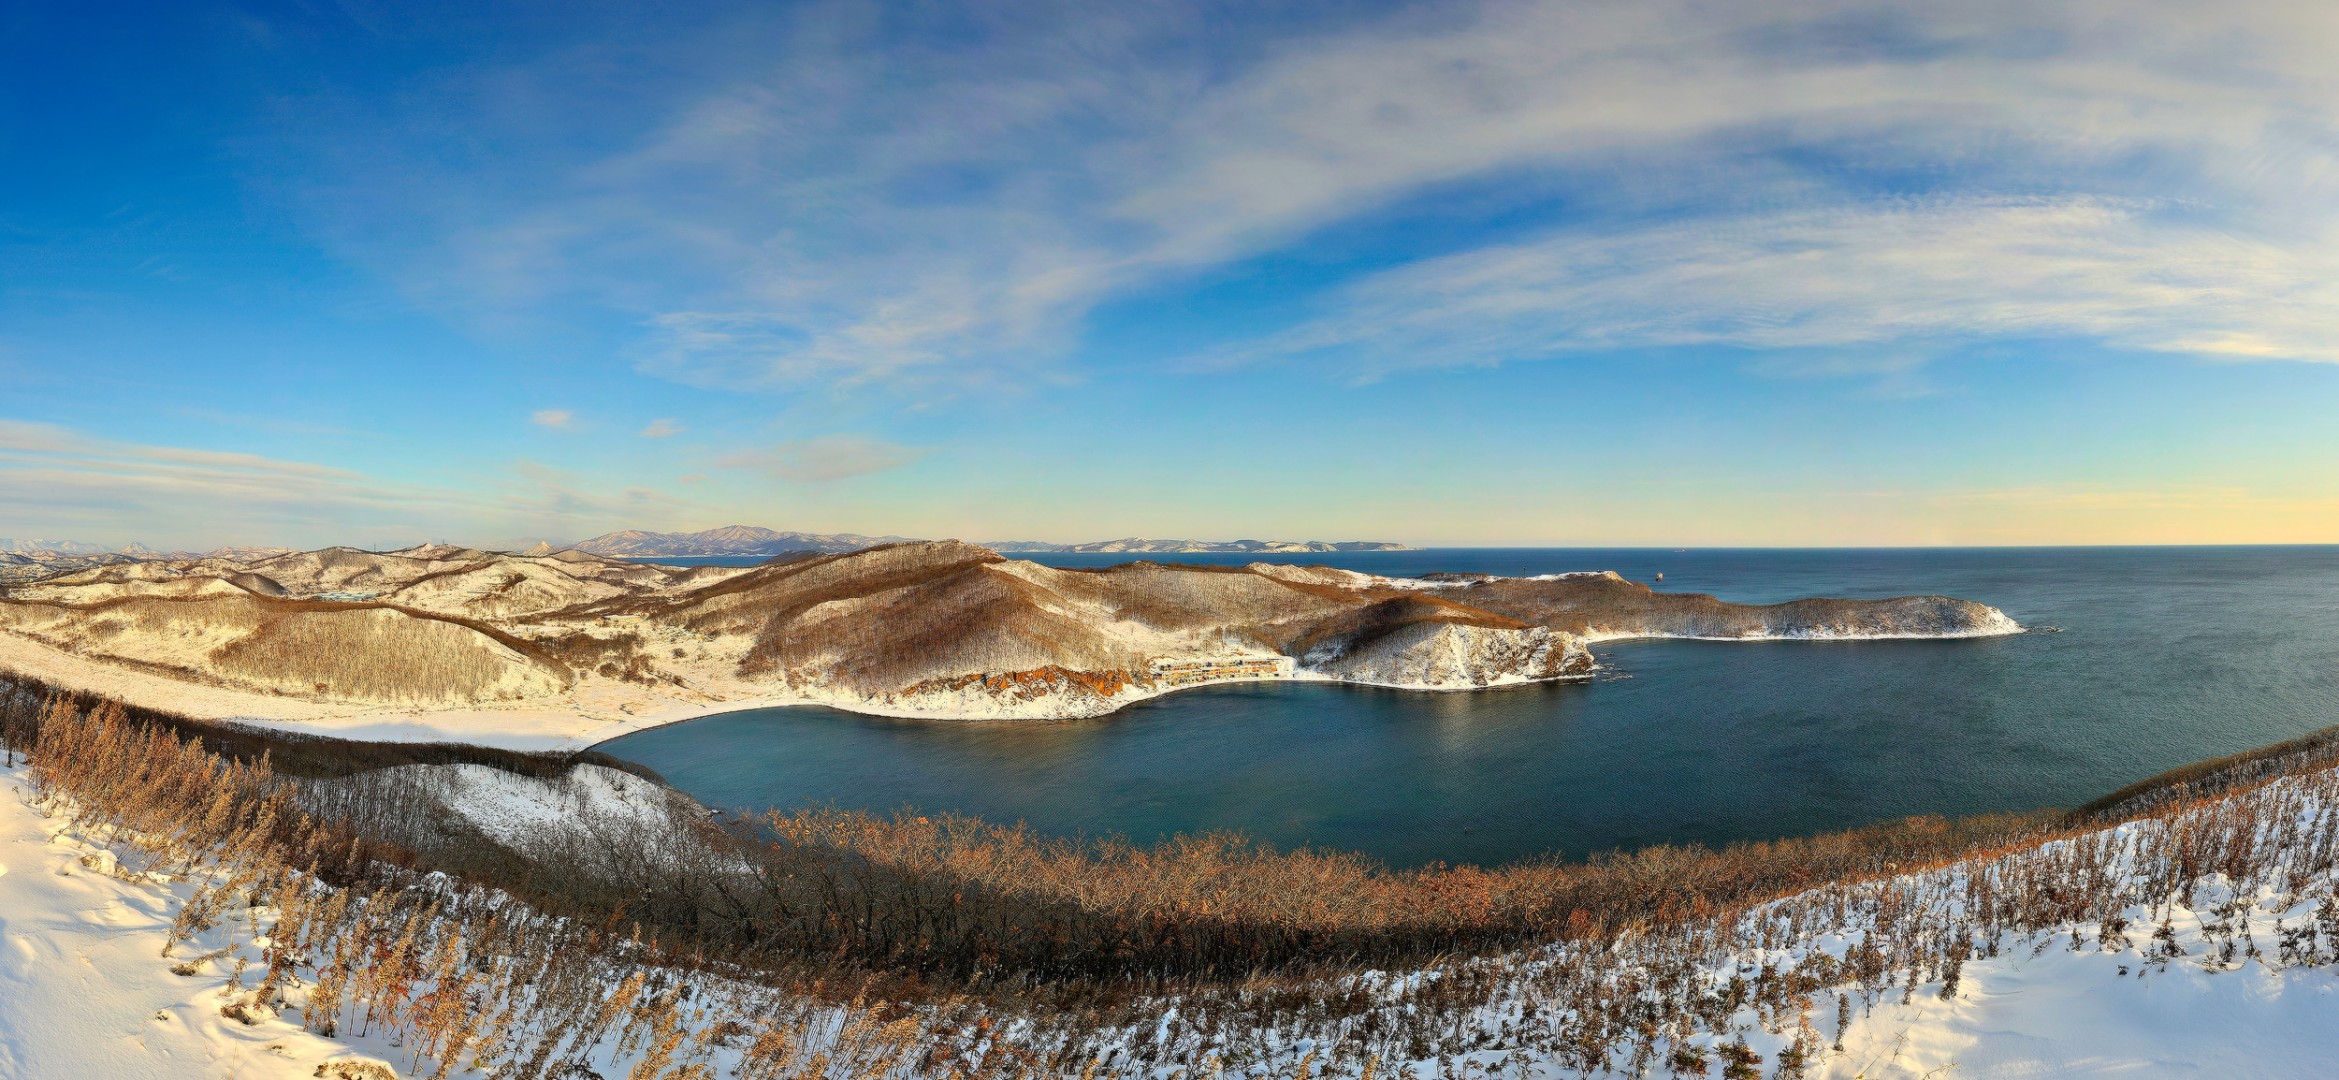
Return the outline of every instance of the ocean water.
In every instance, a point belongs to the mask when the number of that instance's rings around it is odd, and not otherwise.
[[[1568,857],[1664,842],[1718,843],[1812,833],[1913,814],[1960,814],[2074,805],[2161,770],[2339,724],[2339,547],[1810,551],[1464,549],[1279,557],[1403,576],[1438,570],[1525,574],[1611,569],[1670,591],[1710,592],[1736,602],[1939,593],[1995,604],[2025,624],[2063,631],[1967,641],[1793,642],[1616,642],[1595,649],[1608,671],[1599,681],[1460,693],[1416,693],[1314,684],[1258,684],[1189,690],[1089,721],[973,724],[869,718],[820,707],[744,711],[629,735],[602,748],[651,767],[708,805],[740,810],[822,803],[873,810],[959,811],[1061,834],[1114,833],[1145,840],[1171,833],[1231,828],[1284,847],[1315,845],[1365,851],[1396,865],[1499,862],[1553,853]],[[1048,555],[1051,565],[1104,565],[1128,556]],[[1248,563],[1250,556],[1181,556],[1186,561]]]

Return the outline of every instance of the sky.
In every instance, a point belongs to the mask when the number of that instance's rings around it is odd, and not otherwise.
[[[728,524],[990,540],[1161,537],[1393,540],[1423,545],[1758,546],[2339,542],[2339,9],[2323,2],[1839,2],[999,3],[0,5],[0,535],[172,546],[525,542]]]

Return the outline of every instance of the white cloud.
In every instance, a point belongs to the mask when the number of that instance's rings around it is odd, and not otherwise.
[[[574,425],[575,415],[568,409],[542,409],[531,413],[531,421],[538,426],[558,430],[570,429]]]
[[[858,435],[828,435],[730,455],[715,462],[725,468],[755,469],[780,478],[802,483],[824,483],[898,468],[920,459],[928,451]]]
[[[653,420],[638,433],[641,437],[657,439],[668,438],[683,432],[688,429],[677,420],[670,418],[660,418]]]
[[[209,546],[215,543],[346,543],[398,537],[580,534],[619,522],[653,527],[698,513],[696,505],[641,487],[605,493],[571,475],[525,461],[476,490],[408,483],[346,469],[245,454],[130,443],[93,437],[53,425],[0,419],[0,520],[20,526],[18,531],[121,542],[136,539],[160,546]]]
[[[1607,348],[1709,344],[1798,351],[1986,337],[2082,337],[2129,348],[2222,357],[2339,360],[2339,246],[2245,238],[2190,222],[2170,207],[2135,201],[2065,198],[1908,200],[1666,223],[1626,230],[1577,230],[1427,261],[1376,275],[1339,294],[1318,319],[1232,356],[1330,355],[1338,364],[1378,370],[1427,365],[1487,363]]]
[[[1426,322],[1438,289],[1476,272],[1485,285],[1457,303],[1501,306],[1504,323],[1585,324],[1566,340],[1691,338],[1774,348],[1911,335],[2052,332],[2228,357],[2328,357],[2299,313],[2320,294],[2339,214],[2339,31],[2323,3],[2044,0],[1939,3],[1510,0],[1417,8],[1365,26],[1224,25],[1223,10],[997,5],[944,32],[839,3],[726,36],[722,60],[700,55],[717,90],[668,102],[643,136],[612,154],[511,166],[542,171],[524,183],[448,185],[381,176],[379,199],[462,190],[470,201],[363,219],[437,222],[431,245],[373,237],[456,303],[515,306],[580,295],[640,317],[643,369],[703,386],[853,386],[1009,380],[1043,370],[1069,351],[1096,305],[1131,290],[1302,242],[1312,232],[1462,184],[1503,185],[1607,226],[1550,240],[1452,252],[1369,283]],[[1973,214],[2003,226],[2026,200],[2098,220],[2055,223],[2065,241],[2108,240],[2099,252],[1925,232]],[[1913,294],[1797,292],[1729,266],[1797,272],[1796,239],[1817,240],[1826,273],[1882,272]],[[1302,334],[1357,342],[1387,317],[1338,305]],[[2208,301],[2224,271],[2280,302],[2218,309]],[[1960,246],[1986,261],[1963,270],[1898,266],[1889,251],[1948,259]],[[569,71],[502,72],[556,102]],[[1878,192],[1911,190],[1946,210],[1877,210]],[[1543,276],[1541,291],[1493,286],[1506,259]],[[1481,356],[1466,343],[1433,363]],[[1869,226],[1924,235],[1857,235]],[[1686,283],[1694,304],[1662,291]]]

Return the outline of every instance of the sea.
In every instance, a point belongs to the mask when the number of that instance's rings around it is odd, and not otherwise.
[[[1632,641],[1595,646],[1603,670],[1593,681],[1466,692],[1410,692],[1310,683],[1231,684],[1184,691],[1082,722],[957,722],[881,719],[820,707],[744,710],[627,735],[599,748],[649,767],[711,807],[740,812],[819,805],[878,811],[956,812],[1060,835],[1113,835],[1144,842],[1179,833],[1231,831],[1274,846],[1358,850],[1395,866],[1502,863],[1688,843],[1711,845],[1811,834],[1915,815],[1958,815],[2074,806],[2165,769],[2290,738],[2339,722],[2339,547],[1879,549],[1439,549],[1268,557],[1397,576],[1449,571],[1520,575],[1609,569],[1659,588],[1757,604],[1810,596],[1949,595],[1997,606],[2037,633],[1976,640],[1837,642]],[[1147,556],[1042,554],[1036,562],[1095,567]],[[1156,560],[1241,565],[1258,555],[1149,556]]]

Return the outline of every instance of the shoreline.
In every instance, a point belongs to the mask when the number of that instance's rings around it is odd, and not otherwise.
[[[594,684],[557,700],[442,708],[338,705],[190,682],[70,654],[14,634],[0,634],[0,678],[10,674],[202,720],[325,738],[395,742],[445,742],[524,751],[581,751],[638,732],[726,713],[760,709],[823,706],[865,716],[947,723],[1047,723],[1108,717],[1129,706],[1188,690],[1255,683],[1315,683],[1423,693],[1463,693],[1551,683],[1589,682],[1606,669],[1600,663],[1582,673],[1539,679],[1508,679],[1481,685],[1440,685],[1379,682],[1300,670],[1288,678],[1232,679],[1130,691],[1097,701],[1107,708],[1020,712],[1011,701],[986,710],[919,708],[854,695],[811,696],[795,693],[714,699],[665,695],[626,684]],[[1584,635],[1585,645],[1625,641],[1700,641],[1722,643],[1965,640],[2018,636],[2030,631],[2009,619],[2011,629],[1949,634],[1797,635],[1726,637],[1624,633]]]

